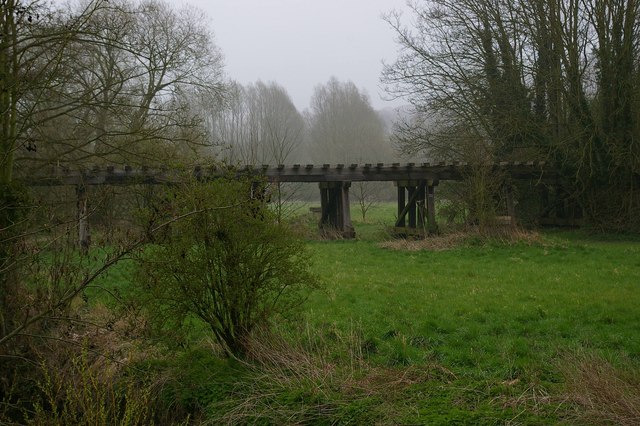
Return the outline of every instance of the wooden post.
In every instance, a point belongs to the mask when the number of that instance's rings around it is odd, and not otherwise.
[[[86,189],[83,183],[76,186],[77,204],[78,235],[78,245],[82,254],[87,254],[89,249],[91,237],[90,236],[88,218],[88,201]]]
[[[438,228],[436,220],[435,201],[435,188],[438,184],[438,181],[428,181],[426,186],[427,194],[427,203],[428,225],[428,230],[429,234],[434,234],[438,232]]]
[[[413,235],[422,233],[425,221],[424,216],[424,211],[425,189],[426,185],[425,181],[403,181],[397,182],[398,188],[398,218],[395,225],[396,229],[401,235],[405,234],[409,234]],[[408,192],[409,198],[405,201],[405,188]],[[408,227],[405,219],[407,214],[409,218]],[[418,219],[420,228],[418,228],[416,219]]]
[[[398,212],[398,216],[397,221],[395,227],[405,227],[406,225],[405,215],[403,213],[405,207],[406,199],[406,186],[401,182],[397,182],[398,202],[397,201]]]
[[[332,221],[331,221],[336,231],[337,230],[342,230],[343,223],[342,216],[343,215],[342,208],[342,197],[340,185],[337,183],[332,186],[330,190],[331,205],[334,207],[331,211]]]
[[[319,183],[321,198],[321,215],[319,225],[320,228],[322,228],[329,223],[330,219],[330,191],[327,183]]]
[[[319,185],[321,193],[321,208],[322,212],[319,226],[322,232],[327,231],[327,234],[333,233],[337,233],[343,238],[355,238],[355,232],[351,220],[350,215],[349,192],[350,182],[321,182]]]
[[[416,197],[417,226],[417,229],[424,230],[426,226],[426,217],[425,213],[426,207],[425,202],[426,198],[425,181],[420,181],[416,189],[417,192]]]
[[[339,228],[342,234],[343,238],[347,238],[350,239],[355,238],[355,230],[352,224],[350,216],[350,208],[349,189],[351,185],[351,182],[339,182],[338,188],[340,200],[338,204],[339,218]]]
[[[555,189],[554,193],[555,197],[555,211],[557,219],[563,219],[559,222],[564,222],[567,217],[567,206],[566,193],[561,185],[556,185],[554,189]]]
[[[416,186],[412,184],[408,187],[409,203],[408,207],[409,225],[408,223],[409,228],[415,229],[416,227]]]
[[[547,218],[549,215],[549,208],[550,210],[549,202],[549,190],[547,186],[543,184],[539,184],[540,201],[541,203],[539,216],[542,218]]]

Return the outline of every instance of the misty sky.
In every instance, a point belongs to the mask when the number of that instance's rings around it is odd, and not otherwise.
[[[379,81],[383,58],[386,62],[392,62],[396,58],[397,46],[394,42],[394,35],[388,24],[381,19],[381,15],[393,9],[406,10],[405,0],[182,0],[196,6],[207,14],[217,44],[224,54],[226,71],[229,77],[243,84],[254,82],[259,79],[265,82],[275,81],[286,88],[299,110],[307,109],[314,87],[334,76],[342,81],[351,80],[360,88],[366,90],[374,107],[378,109],[402,104],[397,101],[390,103],[380,99],[384,94]]]

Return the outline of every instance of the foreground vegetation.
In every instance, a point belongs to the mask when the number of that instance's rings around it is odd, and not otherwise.
[[[133,263],[122,263],[99,284],[110,292],[86,291],[83,311],[85,320],[114,316],[110,330],[74,327],[75,342],[85,350],[65,349],[74,361],[50,360],[41,367],[46,374],[34,383],[35,404],[22,413],[35,424],[77,421],[77,412],[90,411],[95,421],[120,419],[121,424],[173,423],[256,424],[637,424],[640,412],[640,355],[639,316],[640,241],[632,237],[599,235],[581,231],[521,232],[499,238],[470,233],[447,233],[424,242],[398,242],[385,235],[385,221],[392,219],[390,207],[374,207],[367,223],[355,222],[360,238],[354,241],[308,241],[315,272],[323,282],[323,290],[311,292],[302,309],[290,318],[280,317],[272,329],[255,329],[243,358],[227,358],[222,347],[208,336],[207,328],[194,320],[182,340],[149,340],[142,317],[133,315],[134,305],[121,306],[134,277]],[[314,222],[303,215],[298,222]]]

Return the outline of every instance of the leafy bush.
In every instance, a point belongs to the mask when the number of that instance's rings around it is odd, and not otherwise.
[[[263,198],[255,195],[256,185],[246,181],[221,179],[207,183],[190,183],[166,196],[163,208],[155,210],[175,218],[158,240],[145,251],[140,260],[140,275],[146,284],[144,291],[157,321],[166,330],[186,324],[195,317],[205,323],[228,354],[241,355],[245,352],[244,341],[256,326],[266,326],[273,317],[291,312],[305,298],[305,290],[316,286],[316,280],[309,271],[309,260],[303,242],[284,226],[278,224]]]

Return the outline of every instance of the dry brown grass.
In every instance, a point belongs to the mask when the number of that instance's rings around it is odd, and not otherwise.
[[[405,239],[407,238],[386,241],[379,244],[380,247],[394,250],[407,251],[420,251],[424,250],[433,251],[438,251],[449,250],[463,245],[468,237],[467,233],[459,232],[430,236],[420,239]]]
[[[18,420],[22,423],[37,425],[64,425],[75,424],[82,425],[105,424],[140,425],[153,424],[156,397],[151,388],[127,374],[129,365],[133,359],[140,359],[148,355],[138,349],[136,340],[125,336],[129,331],[125,319],[113,317],[104,306],[99,305],[92,309],[83,309],[83,302],[74,302],[73,316],[52,317],[47,320],[49,327],[43,330],[41,335],[24,335],[24,341],[28,346],[29,357],[38,360],[39,367],[31,368],[28,376],[20,377],[17,387],[23,387],[25,383],[30,383],[30,392],[17,395],[24,403],[20,408],[21,413],[10,413],[10,417],[4,418],[0,415],[0,424],[8,420]]]
[[[437,251],[450,250],[458,247],[470,245],[481,245],[488,242],[497,242],[503,244],[517,244],[522,243],[530,245],[538,244],[542,244],[542,238],[538,232],[526,230],[515,227],[498,226],[481,230],[477,228],[468,228],[461,230],[449,231],[438,235],[428,236],[419,239],[415,238],[411,239],[398,239],[383,242],[379,244],[380,247],[394,250],[411,251]]]
[[[97,368],[88,364],[86,353],[72,359],[69,367],[62,371],[42,363],[42,378],[38,383],[40,398],[33,400],[34,408],[27,416],[28,424],[53,426],[74,424],[81,425],[118,424],[132,426],[153,424],[155,400],[149,387],[144,387],[132,380],[121,380],[114,369]]]
[[[560,368],[566,380],[567,400],[575,406],[575,414],[578,424],[591,424],[598,425],[613,424],[623,426],[640,425],[640,372],[635,368],[629,367],[623,368],[614,366],[606,360],[598,356],[585,354],[564,356]],[[629,362],[627,365],[634,365]]]
[[[336,341],[328,342],[319,341],[310,336],[300,336],[292,341],[271,333],[256,333],[246,344],[248,349],[247,358],[243,362],[251,377],[239,382],[233,396],[215,409],[218,415],[211,419],[212,424],[245,424],[259,421],[268,424],[360,424],[364,421],[368,424],[392,424],[396,404],[392,402],[405,399],[410,386],[423,382],[452,373],[438,366],[398,368],[388,367],[375,367],[368,364],[362,352],[362,343],[356,333],[336,336],[338,345],[344,350],[337,358],[335,353],[328,352],[331,346],[335,351]]]
[[[0,405],[0,424],[20,419],[36,425],[89,424],[108,424],[120,418],[122,424],[151,424],[156,402],[156,396],[150,387],[145,387],[127,374],[132,364],[153,355],[153,347],[144,346],[140,333],[143,329],[140,318],[132,313],[115,312],[101,304],[90,306],[79,297],[71,302],[70,308],[56,316],[51,316],[19,336],[25,367],[15,366],[16,371],[25,373],[14,378],[14,387],[22,391],[13,398],[27,402],[4,414]]]
[[[123,311],[115,311],[100,303],[90,306],[79,297],[72,304],[72,315],[58,317],[48,320],[54,325],[42,339],[46,344],[35,347],[34,352],[39,360],[43,360],[46,364],[55,365],[62,369],[69,365],[69,360],[76,358],[82,353],[88,368],[101,372],[101,375],[118,374],[129,365],[150,357],[157,355],[157,350],[154,346],[146,344],[143,336],[146,325],[145,319],[135,312]]]
[[[557,410],[564,406],[564,400],[552,394],[543,386],[538,383],[529,383],[524,389],[518,392],[512,392],[506,391],[500,395],[495,397],[491,402],[505,410],[510,409],[517,415],[512,418],[509,423],[515,425],[520,424],[519,418],[526,413],[535,413],[541,416],[551,406],[557,407]],[[502,382],[502,385],[508,388],[512,388],[517,389],[520,382],[519,378]]]

